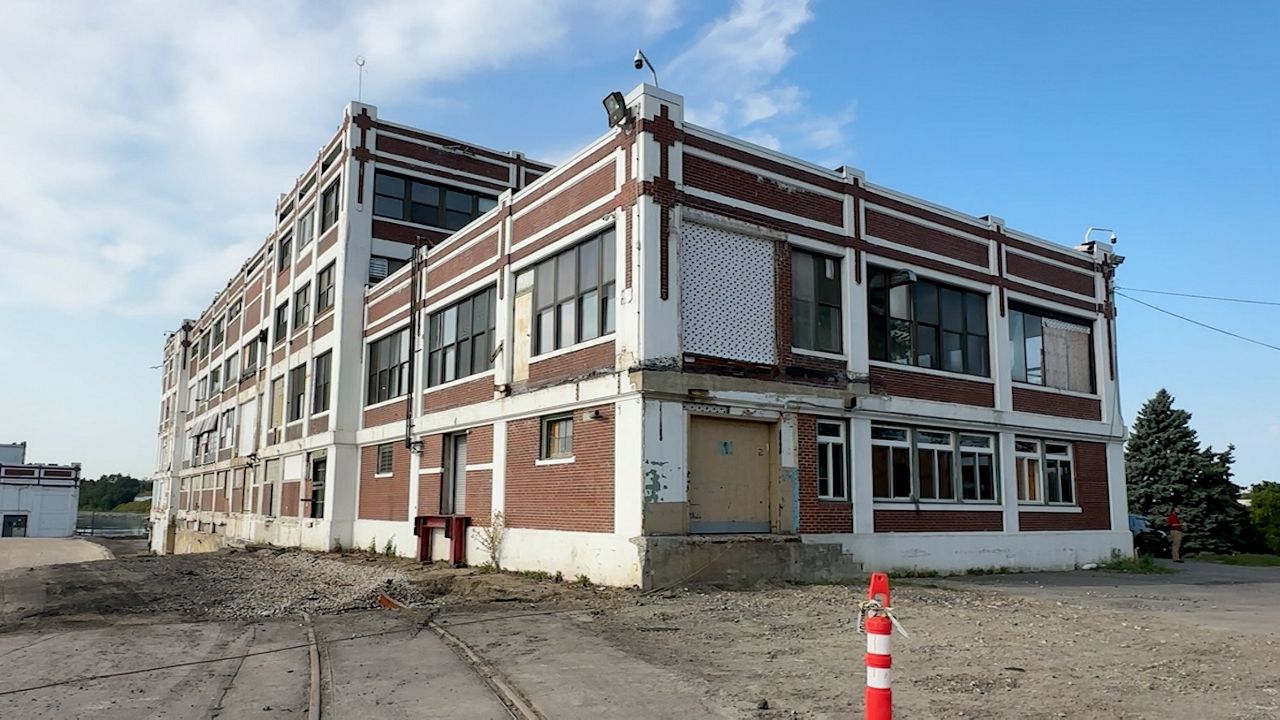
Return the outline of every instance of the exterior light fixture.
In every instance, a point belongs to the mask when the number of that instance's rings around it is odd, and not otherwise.
[[[630,121],[630,113],[626,106],[625,98],[619,91],[612,92],[603,99],[603,104],[607,114],[609,127],[616,127]]]

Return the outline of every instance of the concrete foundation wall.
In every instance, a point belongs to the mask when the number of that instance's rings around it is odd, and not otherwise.
[[[862,575],[862,566],[837,542],[821,544],[804,542],[795,537],[691,537],[649,537],[644,539],[644,566],[642,588],[646,589],[691,583],[704,583],[741,587],[764,581],[825,582],[857,579]]]
[[[1131,535],[1126,531],[1072,531],[1067,532],[1019,533],[884,533],[870,535],[852,534],[814,534],[802,536],[805,543],[838,544],[868,572],[900,570],[925,570],[941,572],[962,572],[967,570],[1000,568],[1050,570],[1072,569],[1082,564],[1108,560],[1115,552],[1128,557],[1132,551]]]
[[[378,553],[382,553],[388,540],[394,541],[394,554],[401,557],[417,558],[418,537],[413,535],[413,522],[365,520],[356,520],[353,524],[353,542],[352,549],[367,549],[372,542],[375,546]]]
[[[625,587],[641,585],[641,559],[639,546],[629,538],[615,534],[541,530],[517,528],[506,528],[500,556],[502,568],[509,570],[537,570],[551,573],[560,572],[567,578],[572,579],[584,574],[596,584]],[[466,561],[472,565],[482,565],[490,559],[480,542],[482,528],[469,528]]]
[[[186,554],[214,552],[228,545],[228,540],[226,536],[193,530],[183,529],[177,529],[174,534],[173,554]]]

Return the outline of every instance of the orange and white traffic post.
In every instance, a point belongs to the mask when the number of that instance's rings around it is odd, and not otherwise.
[[[891,665],[890,638],[895,623],[890,614],[890,600],[888,578],[885,573],[873,573],[870,579],[867,600],[860,605],[859,622],[859,631],[864,631],[867,637],[867,652],[865,657],[866,673],[866,686],[864,700],[865,720],[892,720]]]

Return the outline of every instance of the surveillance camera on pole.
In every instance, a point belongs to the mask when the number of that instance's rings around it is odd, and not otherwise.
[[[646,65],[651,72],[654,86],[659,87],[658,79],[654,67],[642,50],[637,49],[633,61],[634,66],[636,70],[642,70]]]

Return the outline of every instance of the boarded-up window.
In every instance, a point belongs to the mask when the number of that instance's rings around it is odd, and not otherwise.
[[[754,363],[771,364],[776,363],[775,273],[774,244],[772,240],[696,223],[684,223],[681,234],[681,303],[683,348],[685,352]]]

